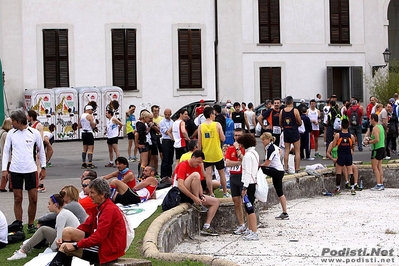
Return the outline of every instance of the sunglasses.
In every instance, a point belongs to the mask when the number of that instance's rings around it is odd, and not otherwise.
[[[84,188],[88,186],[88,184],[82,184],[83,189]]]

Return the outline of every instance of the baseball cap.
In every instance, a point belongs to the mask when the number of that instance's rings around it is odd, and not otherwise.
[[[202,99],[201,98],[200,103],[204,103],[204,100]]]
[[[305,103],[305,100],[303,99],[300,100],[301,103]]]
[[[389,101],[391,103],[395,103],[395,99],[394,98],[390,98]]]
[[[229,108],[233,106],[232,105],[231,103],[227,103],[226,106],[227,107]]]
[[[93,110],[93,107],[90,105],[86,105],[85,108],[85,110]]]

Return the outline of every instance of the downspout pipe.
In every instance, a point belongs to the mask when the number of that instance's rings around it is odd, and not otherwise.
[[[214,45],[215,63],[215,88],[216,102],[220,101],[219,100],[219,86],[218,67],[218,1],[216,0],[214,0],[215,19],[215,36]]]

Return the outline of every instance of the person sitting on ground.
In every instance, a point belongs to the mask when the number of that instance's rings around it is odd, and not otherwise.
[[[80,223],[75,215],[71,212],[63,208],[64,202],[62,195],[58,194],[54,194],[49,198],[48,203],[48,208],[50,212],[54,212],[57,215],[55,229],[51,227],[47,226],[41,226],[34,234],[19,250],[15,252],[13,256],[10,257],[6,260],[16,260],[26,258],[28,253],[32,250],[32,248],[41,242],[42,242],[45,238],[50,245],[51,243],[50,247],[53,251],[57,251],[56,239],[61,239],[63,230],[66,227],[70,227],[75,228],[80,225]]]
[[[8,224],[5,216],[3,212],[0,209],[0,249],[5,248],[8,243]]]
[[[192,157],[188,160],[180,163],[176,168],[174,176],[178,183],[178,187],[180,191],[181,199],[181,203],[187,202],[188,203],[193,204],[193,208],[201,212],[207,212],[207,216],[204,224],[202,229],[201,229],[200,233],[206,235],[217,236],[218,234],[210,225],[214,216],[219,206],[219,200],[213,197],[208,196],[203,194],[203,190],[201,184],[201,179],[204,180],[202,168],[201,168],[200,164],[202,164],[205,157],[204,153],[198,150],[193,152]],[[208,208],[204,207],[207,206]]]
[[[102,177],[102,178],[107,180],[115,177],[123,182],[129,186],[127,187],[134,188],[136,184],[136,178],[133,172],[129,169],[129,165],[128,160],[124,157],[119,157],[115,159],[115,163],[118,170],[111,173]]]
[[[80,178],[81,179],[80,182],[82,183],[85,177],[90,176],[95,178],[92,179],[97,178],[97,172],[95,170],[87,169],[89,170],[85,170],[82,174]],[[83,190],[83,188],[79,193],[79,199],[85,198],[88,194],[88,192],[86,196],[85,194]]]
[[[71,265],[73,255],[94,264],[104,264],[114,262],[125,254],[127,229],[126,228],[125,219],[122,212],[110,199],[110,188],[106,180],[98,178],[89,183],[90,195],[93,201],[97,206],[90,211],[90,215],[85,222],[76,228],[70,227],[65,228],[62,233],[62,238],[57,239],[58,252],[48,266]]]
[[[84,177],[82,182],[81,184],[84,195],[84,197],[81,197],[78,202],[83,208],[86,212],[88,215],[90,209],[96,206],[93,202],[89,195],[90,191],[89,187],[88,187],[90,182],[95,179],[96,179],[96,177],[89,175],[85,177]]]
[[[111,194],[110,198],[116,203],[124,205],[135,204],[144,202],[150,199],[156,199],[156,190],[158,183],[157,179],[154,177],[156,173],[154,168],[151,166],[146,166],[143,170],[143,176],[144,180],[142,181],[133,188],[129,188],[126,184],[119,180],[113,179],[110,184],[111,190]]]
[[[59,194],[63,198],[64,204],[63,208],[72,212],[78,219],[79,223],[83,223],[87,219],[87,215],[83,207],[78,203],[79,197],[79,192],[77,188],[72,185],[65,185],[61,190]],[[38,218],[37,227],[44,226],[48,226],[54,228],[56,224],[56,220],[57,212],[51,212]]]

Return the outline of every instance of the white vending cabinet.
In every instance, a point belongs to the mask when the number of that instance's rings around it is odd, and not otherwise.
[[[79,139],[78,128],[78,121],[79,117],[78,108],[78,97],[76,89],[67,87],[60,88],[53,88],[55,99],[55,111],[56,127],[56,131],[54,135],[55,140],[68,140]]]
[[[55,125],[56,120],[55,119],[54,107],[55,105],[54,94],[53,90],[49,89],[29,89],[24,91],[24,108],[26,112],[30,110],[35,110],[37,114],[37,118],[43,125],[45,131],[50,131],[49,128],[50,125]]]
[[[78,93],[79,111],[79,116],[84,113],[84,107],[91,102],[93,102],[97,104],[97,108],[94,110],[93,115],[94,119],[98,122],[96,128],[96,130],[92,133],[94,134],[94,138],[98,139],[104,137],[104,128],[102,123],[104,114],[104,112],[102,109],[102,100],[101,93],[99,89],[95,87],[81,87],[77,88],[74,89],[76,89]],[[81,138],[81,130],[79,130],[79,138]]]
[[[123,91],[120,87],[112,86],[106,87],[108,86],[103,86],[105,87],[98,87],[101,92],[102,96],[102,103],[103,119],[102,124],[104,127],[105,132],[107,132],[105,128],[108,120],[105,115],[107,109],[112,109],[114,112],[114,116],[119,119],[124,124],[126,123],[125,122],[122,115],[123,113],[122,101],[123,97]],[[119,137],[123,137],[124,130],[124,126],[123,127],[119,133]]]

